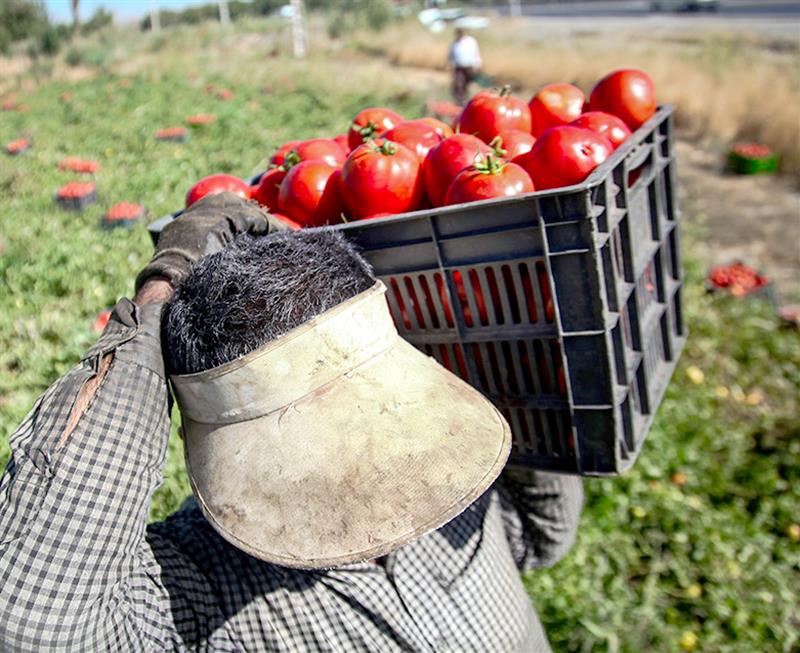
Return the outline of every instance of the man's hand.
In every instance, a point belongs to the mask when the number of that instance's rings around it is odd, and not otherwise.
[[[172,296],[174,289],[168,278],[162,277],[154,276],[147,279],[137,292],[133,300],[135,304],[141,307],[147,304],[156,303],[166,303]]]
[[[263,234],[275,229],[265,212],[254,203],[249,202],[231,193],[221,193],[204,197],[189,208],[179,217],[165,227],[160,236],[154,256],[136,278],[137,299],[148,280],[156,278],[166,281],[174,288],[188,276],[193,265],[203,257],[219,251],[239,233]]]

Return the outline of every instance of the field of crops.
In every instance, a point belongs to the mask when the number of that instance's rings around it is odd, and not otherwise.
[[[211,27],[163,32],[156,36],[105,33],[77,48],[72,65],[43,62],[15,79],[2,79],[5,94],[24,109],[0,113],[0,144],[28,135],[34,146],[26,155],[0,158],[0,462],[8,460],[8,436],[47,385],[72,366],[97,336],[90,327],[96,313],[132,291],[133,277],[149,257],[150,244],[143,224],[131,230],[102,231],[98,226],[105,208],[119,201],[141,202],[154,218],[181,206],[185,192],[200,177],[218,171],[246,176],[264,167],[273,148],[291,138],[340,134],[360,107],[381,103],[416,118],[429,94],[446,90],[392,72],[385,63],[345,49],[300,65],[284,57],[283,35],[255,22],[227,35]],[[796,591],[800,581],[800,425],[797,418],[800,381],[800,335],[781,328],[765,302],[710,296],[704,291],[703,225],[685,208],[686,318],[692,334],[639,462],[624,478],[586,480],[587,499],[577,543],[567,558],[552,569],[532,573],[525,582],[557,651],[688,651],[796,651],[800,621]],[[98,203],[82,213],[62,213],[52,200],[55,189],[79,175],[58,170],[58,162],[69,155],[98,160]],[[152,518],[169,514],[188,493],[178,438],[173,437],[163,485],[153,499]],[[188,143],[162,143],[152,138],[156,128],[185,125],[188,115],[214,113],[217,121],[191,130]]]

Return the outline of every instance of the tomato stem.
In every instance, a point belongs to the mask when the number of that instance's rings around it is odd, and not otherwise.
[[[283,163],[279,167],[287,172],[295,165],[301,162],[301,159],[297,151],[293,149],[286,154]]]
[[[490,154],[480,155],[482,154],[477,155],[474,164],[474,169],[481,174],[488,175],[497,175],[505,168],[506,163],[501,160],[491,153]]]
[[[365,141],[375,136],[378,130],[378,126],[371,120],[369,120],[366,125],[362,126],[354,123],[353,128],[363,137],[361,138]]]
[[[389,140],[385,140],[379,145],[376,144],[376,151],[382,154],[387,155],[392,155],[396,154],[397,150],[397,144]]]
[[[496,156],[501,158],[507,156],[508,152],[503,146],[503,141],[502,136],[498,135],[489,143],[489,147],[493,149]]]
[[[500,90],[498,94],[499,94],[500,97],[507,97],[511,95],[511,89],[510,85],[504,85]]]

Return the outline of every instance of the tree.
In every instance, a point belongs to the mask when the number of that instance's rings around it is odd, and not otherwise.
[[[73,33],[77,33],[80,25],[80,21],[79,10],[80,0],[71,0],[71,6],[73,21],[72,30],[73,28]]]
[[[30,38],[41,39],[43,34],[53,29],[49,22],[41,2],[34,0],[0,0],[0,52],[7,52],[11,43]]]

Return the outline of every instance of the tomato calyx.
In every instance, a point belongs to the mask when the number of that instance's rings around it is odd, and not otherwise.
[[[503,139],[501,135],[497,135],[490,141],[488,145],[494,152],[496,156],[501,158],[506,156],[508,154],[508,150],[503,147]]]
[[[378,131],[378,126],[372,120],[368,120],[366,125],[360,125],[356,123],[353,123],[353,130],[357,132],[361,136],[364,141],[374,138]]]
[[[508,97],[512,94],[510,85],[503,85],[498,91],[498,93],[499,97]]]
[[[496,175],[501,173],[507,165],[506,162],[501,160],[499,156],[490,154],[485,154],[487,155],[477,157],[473,165],[474,170],[483,175]]]
[[[387,156],[391,156],[396,154],[398,149],[397,143],[387,140],[382,140],[380,143],[372,139],[368,139],[374,151]]]
[[[287,173],[292,167],[301,162],[301,159],[296,149],[292,149],[285,155],[283,163],[278,165],[274,163],[271,167],[275,168],[279,168]]]

